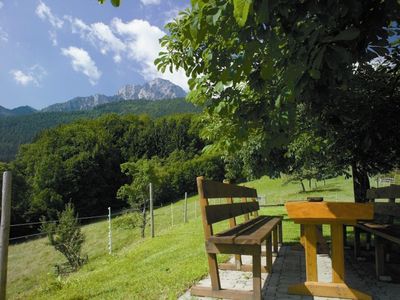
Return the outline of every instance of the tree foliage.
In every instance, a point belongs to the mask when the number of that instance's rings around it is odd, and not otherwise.
[[[274,153],[284,151],[296,136],[298,106],[302,105],[306,116],[318,130],[314,132],[323,139],[330,142],[329,151],[336,154],[332,162],[343,169],[353,165],[356,199],[361,200],[364,195],[358,192],[361,182],[369,173],[386,169],[388,159],[378,155],[364,155],[359,151],[367,143],[369,149],[379,149],[379,141],[367,137],[364,142],[358,143],[366,136],[377,136],[388,137],[391,143],[389,152],[398,153],[400,142],[398,137],[389,138],[385,133],[373,126],[372,119],[385,118],[386,125],[395,125],[399,113],[397,87],[398,69],[397,58],[399,29],[396,22],[400,15],[400,4],[396,1],[322,1],[309,0],[296,2],[260,0],[233,1],[213,0],[193,0],[190,8],[184,11],[172,22],[167,24],[168,34],[160,40],[165,50],[155,62],[160,70],[184,68],[189,79],[190,92],[189,99],[206,107],[209,125],[203,135],[214,142],[214,147],[232,153],[254,141],[265,172],[274,162]],[[355,65],[367,66],[370,61],[378,56],[397,67],[388,68],[382,73],[390,83],[382,99],[377,93],[369,93],[370,86],[356,84],[366,80],[362,73],[354,71]],[[372,102],[381,102],[370,111],[371,103],[360,102],[361,91],[367,94]],[[377,106],[384,107],[394,112],[384,116]],[[381,71],[369,68],[369,77],[374,78]],[[390,167],[396,166],[397,160],[391,160]],[[275,166],[284,169],[287,164],[280,164]],[[365,192],[366,184],[360,189]]]
[[[36,222],[42,215],[55,220],[58,212],[63,210],[65,205],[71,202],[80,216],[90,216],[104,213],[109,205],[114,211],[127,206],[127,202],[116,198],[118,189],[129,182],[129,176],[121,172],[121,164],[128,162],[133,163],[137,162],[158,161],[163,170],[172,180],[163,180],[155,186],[155,204],[167,203],[181,197],[186,192],[192,193],[196,190],[194,178],[202,174],[222,181],[224,174],[224,165],[219,156],[206,156],[201,153],[205,143],[199,136],[200,125],[195,115],[178,115],[155,119],[144,116],[120,116],[113,114],[93,120],[81,120],[42,132],[33,143],[22,146],[15,161],[8,164],[0,164],[1,169],[11,169],[13,173],[13,190],[12,223]],[[35,228],[22,227],[12,227],[12,236],[32,233]]]

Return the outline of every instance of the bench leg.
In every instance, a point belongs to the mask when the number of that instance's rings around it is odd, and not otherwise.
[[[261,300],[261,287],[262,289],[261,282],[261,256],[260,254],[256,254],[252,256],[253,272],[253,289],[254,299],[257,300]]]
[[[278,227],[275,227],[273,230],[272,235],[273,233],[273,252],[276,256],[278,253]]]
[[[283,244],[283,234],[282,221],[281,221],[278,226],[278,230],[279,244],[281,247]]]
[[[272,273],[272,238],[271,234],[269,234],[266,239],[266,268],[268,273]]]
[[[371,248],[371,233],[367,232],[366,233],[366,250],[368,250],[368,252]]]
[[[217,259],[216,254],[208,253],[207,252],[208,257],[208,261],[210,277],[211,278],[212,290],[220,290],[221,288],[220,279],[219,275]]]
[[[376,275],[379,280],[380,276],[385,275],[385,259],[384,242],[380,237],[376,236],[375,237],[375,259]]]
[[[354,257],[357,259],[360,255],[360,230],[356,227],[354,225]]]
[[[235,262],[236,270],[239,270],[237,271],[241,270],[242,264],[242,262],[241,255],[235,255]]]

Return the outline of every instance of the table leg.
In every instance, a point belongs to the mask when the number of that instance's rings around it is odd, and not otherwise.
[[[304,246],[305,250],[306,268],[306,275],[307,281],[318,281],[317,262],[317,245],[316,230],[316,226],[312,224],[304,224]]]
[[[331,252],[332,266],[332,282],[337,283],[344,283],[344,251],[343,228],[343,224],[331,224],[331,232],[332,244],[331,248],[332,254]]]

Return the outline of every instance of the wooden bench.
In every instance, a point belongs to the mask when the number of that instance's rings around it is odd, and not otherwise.
[[[198,177],[197,182],[203,225],[208,263],[212,287],[193,286],[191,290],[192,296],[202,296],[219,298],[242,299],[261,299],[261,272],[272,272],[272,237],[274,237],[274,250],[277,251],[277,245],[282,236],[282,217],[258,216],[259,204],[255,200],[257,193],[255,189],[224,183],[206,180],[202,177]],[[253,271],[253,291],[244,291],[222,288],[219,275],[219,269]],[[216,254],[235,254],[235,264],[224,263],[218,266]],[[217,233],[213,232],[213,224],[224,220],[229,220],[230,229]],[[252,265],[241,264],[240,255],[252,255]],[[226,197],[226,204],[218,204],[210,205],[209,199]],[[266,246],[266,266],[261,265],[262,252],[261,247],[264,242]],[[245,221],[237,226],[236,217],[244,215]],[[242,202],[234,202],[232,198],[240,198]],[[249,218],[252,213],[253,218]]]
[[[374,209],[375,213],[373,222],[358,222],[354,228],[354,254],[356,258],[360,257],[360,237],[361,233],[366,233],[366,244],[368,251],[371,244],[371,236],[374,236],[375,260],[376,277],[381,280],[391,280],[385,269],[385,264],[387,251],[393,243],[399,245],[400,245],[400,224],[396,224],[396,220],[400,219],[400,204],[395,204],[395,199],[400,197],[400,185],[392,185],[387,187],[369,189],[367,192],[367,198],[369,201],[374,203]],[[388,199],[388,203],[378,203],[374,201],[377,199]]]

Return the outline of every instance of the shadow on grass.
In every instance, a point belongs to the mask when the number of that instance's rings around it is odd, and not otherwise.
[[[309,191],[300,191],[299,194],[308,194],[316,192],[338,192],[343,191],[343,189],[337,188],[325,188],[321,187],[319,188],[313,189]]]

